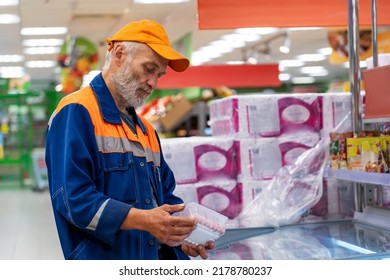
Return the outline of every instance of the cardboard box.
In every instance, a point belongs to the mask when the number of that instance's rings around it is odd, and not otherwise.
[[[164,131],[169,131],[173,130],[176,126],[180,124],[191,111],[193,106],[192,105],[185,97],[183,97],[173,103],[171,108],[166,112],[165,116],[159,117],[157,121],[160,124]]]

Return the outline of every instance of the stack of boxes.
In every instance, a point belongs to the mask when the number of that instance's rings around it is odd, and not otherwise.
[[[351,130],[351,95],[347,93],[328,93],[324,94],[261,94],[239,95],[212,101],[210,105],[210,126],[212,130],[212,137],[198,137],[162,139],[162,147],[165,159],[173,170],[177,183],[176,194],[183,198],[185,202],[197,202],[222,214],[233,220],[247,206],[256,198],[262,195],[269,183],[283,166],[294,164],[296,160],[301,154],[315,146],[322,137],[328,137],[330,132],[335,130],[342,132]],[[321,205],[313,208],[314,213],[318,209],[317,215],[326,215],[328,207]],[[319,203],[327,204],[326,192]]]

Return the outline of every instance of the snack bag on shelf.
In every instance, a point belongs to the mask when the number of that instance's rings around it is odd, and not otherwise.
[[[348,169],[368,172],[383,173],[389,173],[388,157],[387,150],[387,146],[386,142],[388,137],[386,136],[380,136],[378,137],[370,137],[348,138],[347,141],[347,147],[348,145],[347,153]]]
[[[348,138],[346,139],[347,147],[347,159],[348,169],[350,170],[354,170],[363,171],[363,168],[361,156],[361,146],[362,138]]]
[[[346,139],[352,137],[352,132],[339,133],[337,132],[331,132],[330,135],[330,142],[329,146],[330,160],[331,167],[334,169],[347,169],[347,150]]]

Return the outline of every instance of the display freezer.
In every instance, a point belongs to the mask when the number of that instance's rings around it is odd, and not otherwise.
[[[340,220],[338,221],[314,222],[302,224],[297,224],[278,227],[244,228],[227,229],[225,235],[216,241],[216,249],[209,253],[209,259],[214,260],[225,260],[229,259],[246,260],[303,260],[366,259],[390,259],[390,231],[388,230],[370,226],[351,220]]]

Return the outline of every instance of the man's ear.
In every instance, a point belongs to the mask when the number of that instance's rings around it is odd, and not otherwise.
[[[112,49],[114,60],[115,58],[115,62],[117,63],[121,61],[124,54],[124,48],[123,44],[119,43],[116,43],[114,46],[113,51]]]

